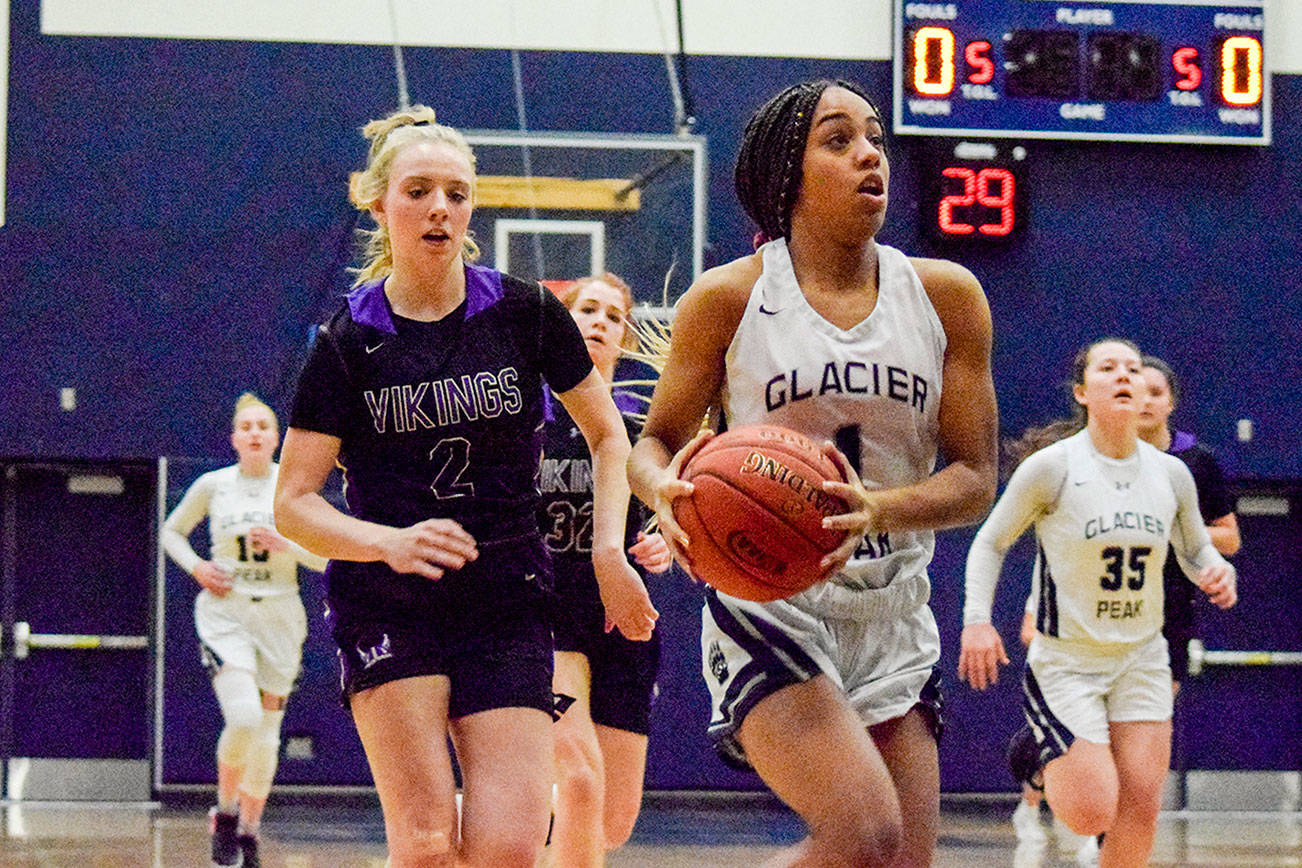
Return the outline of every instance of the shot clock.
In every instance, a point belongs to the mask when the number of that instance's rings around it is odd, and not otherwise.
[[[960,136],[1261,144],[1270,143],[1270,81],[1265,62],[1265,0],[942,0],[938,2],[895,1],[895,46],[894,129],[897,133]]]
[[[978,246],[1010,241],[1020,235],[1026,218],[1022,186],[1026,149],[1019,145],[935,139],[920,147],[910,147],[919,180],[919,217],[925,232],[932,240]]]

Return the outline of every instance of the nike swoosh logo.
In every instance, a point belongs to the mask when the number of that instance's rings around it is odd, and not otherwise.
[[[1075,486],[1079,486],[1084,485],[1088,483],[1088,480],[1084,480],[1080,481],[1076,481],[1073,483]]]
[[[365,346],[365,353],[370,354],[381,348],[384,344],[384,341],[374,346]]]
[[[781,311],[775,310],[769,310],[765,308],[763,303],[761,303],[758,308],[759,312],[766,315],[775,315]]]

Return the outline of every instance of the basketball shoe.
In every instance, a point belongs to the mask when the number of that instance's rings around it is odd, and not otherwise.
[[[242,864],[242,868],[261,868],[260,859],[258,849],[258,837],[255,835],[248,835],[240,834],[237,839],[240,851],[243,859]]]
[[[238,868],[242,863],[242,854],[237,836],[238,816],[221,813],[215,807],[210,810],[211,860],[214,868]]]
[[[1080,868],[1091,868],[1098,865],[1099,853],[1099,843],[1096,836],[1090,835],[1081,835],[1072,831],[1056,817],[1054,823],[1054,830],[1058,851],[1060,858],[1070,858],[1074,860],[1074,864]]]
[[[1048,835],[1041,822],[1039,805],[1031,805],[1023,799],[1019,801],[1012,815],[1012,821],[1019,846],[1026,845],[1034,845],[1045,846],[1048,841]]]

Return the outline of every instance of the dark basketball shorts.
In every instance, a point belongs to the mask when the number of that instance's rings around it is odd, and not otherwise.
[[[587,657],[591,674],[590,716],[596,724],[643,735],[649,734],[649,720],[660,656],[660,635],[657,629],[646,642],[629,640],[616,629],[608,633],[604,630],[604,612],[598,596],[594,605],[591,595],[574,591],[559,580],[553,617],[555,650],[581,653]]]
[[[550,567],[540,542],[517,540],[507,544],[480,546],[478,559],[436,581],[431,581],[428,595],[417,604],[373,606],[357,600],[355,595],[331,595],[328,605],[341,671],[341,692],[345,705],[353,694],[393,681],[427,675],[447,675],[451,683],[449,717],[454,719],[485,710],[522,706],[552,713],[554,704],[552,689],[553,661],[549,606]]]

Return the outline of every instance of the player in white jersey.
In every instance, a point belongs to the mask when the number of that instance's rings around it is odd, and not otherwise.
[[[728,427],[773,422],[819,439],[850,482],[826,484],[852,507],[826,524],[848,531],[846,543],[823,561],[829,580],[789,599],[759,605],[707,590],[702,635],[703,671],[714,700],[710,731],[724,759],[748,763],[806,822],[810,836],[782,857],[782,865],[928,865],[934,852],[938,811],[938,634],[927,601],[933,529],[977,520],[994,497],[997,413],[990,370],[991,319],[981,286],[968,271],[950,262],[910,258],[874,240],[885,216],[889,171],[882,118],[857,85],[819,80],[790,87],[758,110],[747,125],[735,178],[741,202],[769,240],[754,254],[709,271],[684,295],[676,315],[670,351],[629,468],[635,492],[656,510],[662,530],[689,571],[691,553],[670,503],[693,490],[677,474],[708,434],[694,437],[708,408],[719,404]],[[945,469],[933,471],[938,451],[946,457]]]
[[[1046,797],[1056,816],[1077,834],[1107,834],[1099,856],[1102,866],[1143,865],[1151,849],[1170,753],[1172,696],[1166,642],[1162,634],[1162,571],[1169,542],[1186,573],[1220,607],[1232,606],[1236,598],[1234,570],[1213,547],[1200,517],[1193,478],[1184,463],[1137,439],[1138,419],[1146,400],[1140,355],[1131,343],[1110,338],[1089,346],[1077,359],[1072,393],[1086,416],[1083,430],[1032,453],[1017,468],[991,514],[974,539],[967,564],[966,595],[959,674],[980,690],[994,682],[1007,654],[990,620],[995,588],[1006,550],[1033,523],[1042,555],[1036,634],[1029,648],[1024,683],[1024,709],[1038,745]]]
[[[296,575],[300,563],[320,572],[328,562],[280,536],[274,529],[273,504],[278,467],[271,459],[278,443],[277,420],[270,407],[248,392],[236,401],[231,442],[239,458],[237,464],[204,474],[192,484],[164,524],[161,541],[170,557],[202,586],[195,603],[195,625],[225,724],[217,746],[218,803],[213,813],[212,861],[216,865],[257,866],[257,834],[278,761],[281,723],[287,698],[298,675],[307,626]],[[191,546],[188,535],[206,516],[211,547],[208,559],[200,557]]]

